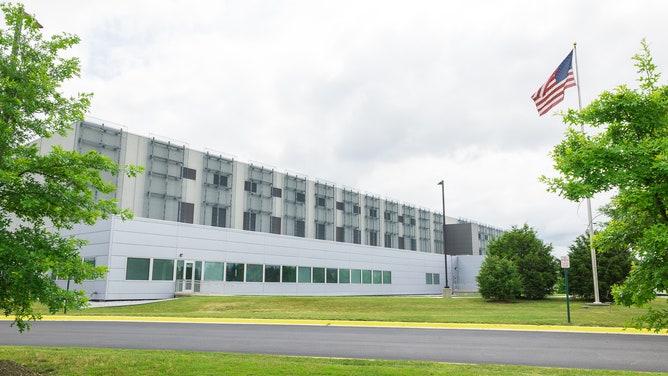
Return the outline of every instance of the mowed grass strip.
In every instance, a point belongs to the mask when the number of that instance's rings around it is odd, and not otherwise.
[[[399,376],[430,375],[586,375],[637,375],[637,372],[551,368],[516,366],[451,364],[415,361],[397,361],[295,357],[222,353],[207,353],[183,351],[107,349],[89,348],[30,347],[0,347],[0,359],[12,360],[42,375],[57,376],[63,375],[74,376],[128,376],[161,375],[165,376],[178,375],[184,376],[221,375],[289,375],[293,376],[310,375],[395,375]]]
[[[519,300],[512,302],[490,302],[480,298],[458,298],[446,299],[429,297],[305,297],[247,296],[195,296],[140,305],[102,308],[90,308],[79,311],[69,311],[68,315],[148,317],[221,318],[370,321],[421,323],[466,323],[528,325],[568,325],[565,297],[554,297],[539,301]],[[587,307],[586,302],[571,301],[571,326],[626,327],[633,318],[647,311],[643,308],[631,308],[614,305],[599,307]],[[652,302],[652,307],[665,309],[667,300],[662,298]]]

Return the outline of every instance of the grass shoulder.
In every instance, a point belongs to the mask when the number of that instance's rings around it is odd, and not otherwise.
[[[618,376],[635,375],[636,372],[493,365],[450,364],[433,362],[319,358],[219,353],[207,353],[182,351],[44,347],[0,347],[0,359],[9,359],[40,375],[59,376],[63,375],[76,376],[103,375],[126,376],[163,375],[167,376],[174,375],[186,376],[195,375],[289,375],[293,376],[308,375],[394,375],[398,376],[419,375],[473,375],[490,374],[502,376],[507,375],[608,375]]]

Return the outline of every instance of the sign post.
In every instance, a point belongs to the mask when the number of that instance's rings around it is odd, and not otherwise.
[[[567,311],[567,317],[569,325],[571,323],[570,312],[569,296],[568,275],[568,270],[570,266],[569,256],[566,255],[561,257],[561,266],[564,270],[565,286],[566,299]]]

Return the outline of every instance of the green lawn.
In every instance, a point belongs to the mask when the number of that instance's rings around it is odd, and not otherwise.
[[[428,297],[296,297],[242,296],[202,297],[184,298],[134,306],[87,309],[75,312],[68,312],[68,315],[167,317],[210,318],[287,319],[409,322],[507,324],[524,325],[568,325],[565,298],[552,298],[540,301],[519,300],[514,302],[495,303],[479,298],[459,298],[447,299]],[[584,302],[571,301],[571,325],[582,326],[624,327],[634,317],[644,312],[644,309],[630,308],[614,305],[602,307],[587,307]],[[662,308],[667,308],[665,299],[658,299],[652,305]]]
[[[178,351],[99,349],[75,348],[5,347],[0,346],[0,359],[11,359],[43,375],[56,376],[64,375],[73,376],[138,376],[159,375],[164,376],[175,375],[184,376],[223,375],[275,375],[279,376],[334,375],[340,376],[357,375],[403,375],[407,376],[422,375],[615,375],[637,375],[637,372],[566,369],[516,366],[453,364],[429,362],[314,358],[220,353],[209,353]]]
[[[0,359],[10,359],[45,375],[257,375],[547,375],[635,375],[635,372],[601,371],[511,366],[451,364],[428,362],[333,359],[218,353],[203,353],[180,351],[158,351],[74,348],[26,347],[0,347]],[[464,323],[530,325],[567,325],[565,298],[556,297],[541,301],[523,301],[492,303],[478,297],[445,299],[430,297],[282,297],[260,296],[225,296],[221,297],[192,297],[132,306],[103,308],[90,308],[74,312],[68,312],[67,316],[110,316],[268,319],[342,320],[423,323]],[[585,302],[571,301],[571,325],[582,326],[624,327],[634,317],[646,311],[642,309],[613,306],[585,308]],[[666,299],[659,299],[651,304],[658,308],[666,308]]]

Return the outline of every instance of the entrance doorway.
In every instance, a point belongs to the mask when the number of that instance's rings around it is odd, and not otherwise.
[[[201,271],[202,263],[201,261],[183,260],[177,260],[176,281],[176,291],[188,293],[199,292],[199,284],[201,277]]]

